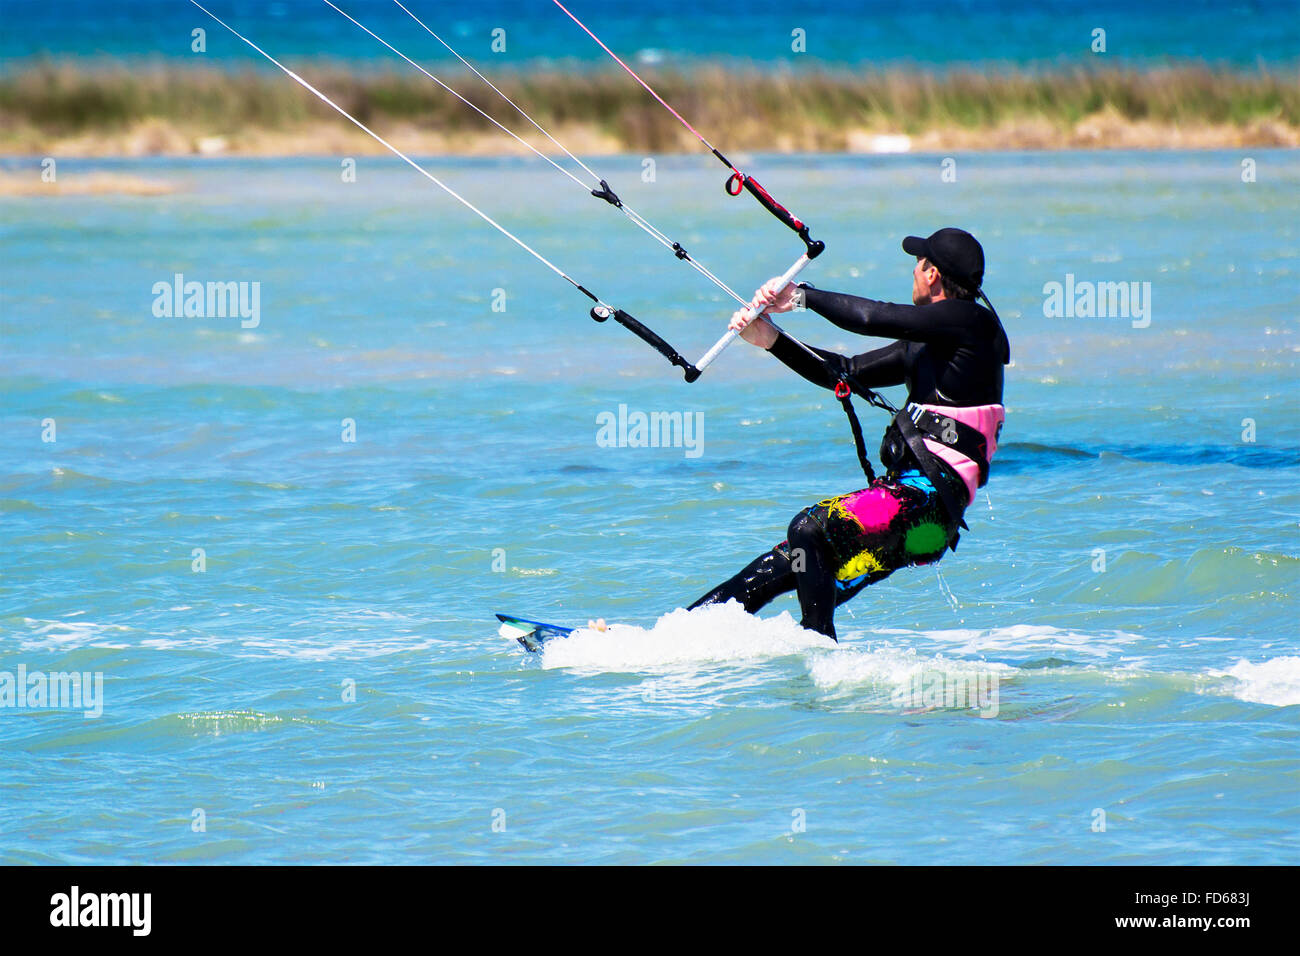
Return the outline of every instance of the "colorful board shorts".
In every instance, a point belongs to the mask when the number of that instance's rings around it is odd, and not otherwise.
[[[920,471],[912,470],[896,476],[878,478],[867,488],[824,500],[805,511],[823,527],[835,559],[837,585],[842,589],[850,589],[882,579],[900,567],[933,563],[941,558],[956,531],[933,484]],[[957,501],[966,498],[964,490],[960,488]]]

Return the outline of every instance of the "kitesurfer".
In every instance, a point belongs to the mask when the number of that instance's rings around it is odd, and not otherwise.
[[[963,229],[943,228],[926,238],[908,236],[901,247],[914,258],[912,305],[893,304],[771,280],[759,289],[750,305],[761,313],[751,320],[745,310],[736,311],[731,324],[750,343],[767,351],[812,383],[828,389],[850,387],[857,392],[905,383],[908,402],[886,429],[879,456],[888,472],[862,489],[826,499],[799,512],[788,525],[788,538],[696,601],[691,608],[735,599],[751,614],[784,592],[797,591],[804,626],[835,639],[834,608],[901,567],[933,563],[956,545],[965,510],[986,480],[1003,424],[1003,366],[1009,362],[1009,341],[994,310],[980,306],[985,259],[980,243]],[[851,357],[816,348],[812,355],[767,319],[767,314],[809,308],[845,331],[896,340],[889,345]]]

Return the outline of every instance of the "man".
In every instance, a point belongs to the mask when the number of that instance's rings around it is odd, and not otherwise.
[[[731,327],[817,386],[861,391],[906,383],[908,403],[886,430],[880,454],[888,473],[860,490],[823,501],[798,513],[789,525],[787,539],[694,603],[691,608],[736,599],[752,614],[782,593],[797,590],[803,626],[836,639],[833,617],[836,606],[900,567],[933,563],[955,544],[965,509],[985,482],[1005,415],[1002,403],[1003,367],[1009,360],[1009,343],[996,313],[974,301],[983,295],[984,254],[981,245],[967,232],[947,227],[924,239],[910,235],[902,243],[903,250],[917,259],[913,274],[912,305],[900,305],[818,290],[806,285],[778,287],[780,279],[769,280],[756,294],[751,306],[762,314],[747,322],[744,309],[733,316]],[[806,306],[846,331],[896,340],[891,345],[851,357],[800,345],[770,322],[766,315]]]

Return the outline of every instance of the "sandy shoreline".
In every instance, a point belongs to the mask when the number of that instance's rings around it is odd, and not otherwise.
[[[1208,149],[1300,147],[1300,127],[1279,121],[1262,120],[1243,126],[1228,124],[1178,124],[1131,120],[1108,110],[1084,117],[1065,129],[1040,118],[1009,121],[985,128],[934,128],[911,134],[886,127],[847,128],[809,141],[777,135],[760,151],[778,153],[878,154],[915,152],[932,153],[987,151],[1109,149]],[[1,156],[40,156],[89,158],[222,155],[272,157],[374,155],[386,152],[382,146],[363,133],[342,123],[318,122],[287,130],[245,129],[235,132],[193,127],[147,118],[119,130],[60,135],[10,128],[0,142]],[[430,131],[403,123],[383,130],[383,135],[399,149],[417,155],[484,156],[532,155],[527,149],[500,133]],[[583,155],[694,153],[699,144],[686,137],[664,149],[643,151],[591,125],[572,124],[557,128],[556,137],[574,152]],[[544,154],[558,155],[559,151],[541,136],[523,137]]]

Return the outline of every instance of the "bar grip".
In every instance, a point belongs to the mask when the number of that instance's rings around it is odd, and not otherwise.
[[[700,372],[707,368],[731,343],[740,333],[729,328],[726,333],[695,363],[694,368]],[[812,256],[805,253],[791,266],[781,278],[781,289],[791,283],[794,279],[811,261]],[[747,307],[746,311],[751,320],[759,314],[756,310]]]

